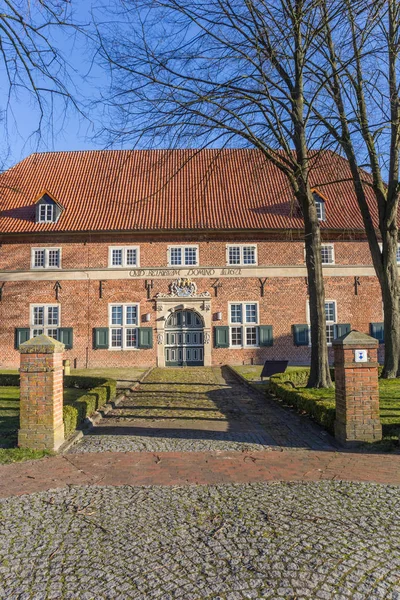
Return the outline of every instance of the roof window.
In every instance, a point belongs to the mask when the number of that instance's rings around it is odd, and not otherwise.
[[[315,192],[314,191],[313,195],[317,213],[317,217],[319,221],[324,221],[326,220],[326,216],[325,201]]]
[[[43,193],[36,203],[35,219],[36,223],[55,223],[60,216],[63,209],[63,207],[58,203],[47,193]]]

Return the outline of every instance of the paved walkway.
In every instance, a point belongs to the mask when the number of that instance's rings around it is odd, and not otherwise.
[[[227,368],[188,368],[184,369],[154,369],[141,384],[138,390],[132,392],[87,435],[71,449],[71,453],[115,451],[175,452],[200,451],[255,451],[278,447],[293,448],[308,448],[318,450],[334,450],[336,444],[329,435],[305,417],[301,417],[293,411],[283,409],[274,401],[257,392],[252,391],[239,382]]]
[[[374,485],[324,481],[306,484],[267,484],[167,487],[75,487],[0,501],[1,521],[0,566],[0,598],[16,600],[240,600],[245,599],[396,600],[400,599],[400,521],[398,515],[400,488]]]
[[[277,481],[301,481],[342,480],[373,482],[400,485],[400,455],[385,455],[356,453],[297,450],[269,451],[254,452],[196,452],[188,453],[108,452],[95,454],[87,453],[51,457],[36,461],[0,466],[0,497],[25,494],[73,485],[156,485],[165,486],[228,483],[243,483]]]

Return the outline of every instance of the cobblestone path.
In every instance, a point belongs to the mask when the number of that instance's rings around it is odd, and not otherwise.
[[[186,368],[182,369],[154,369],[136,391],[132,392],[87,435],[71,449],[70,453],[111,451],[148,451],[153,452],[259,450],[280,446],[295,448],[333,449],[333,442],[329,436],[306,418],[302,418],[293,412],[280,407],[272,400],[250,390],[239,382],[227,368]]]
[[[258,598],[278,600],[301,599],[367,600],[400,598],[400,487],[327,481],[316,483],[297,483],[172,487],[78,487],[0,500],[0,598],[23,600],[118,600],[133,599],[232,600]]]

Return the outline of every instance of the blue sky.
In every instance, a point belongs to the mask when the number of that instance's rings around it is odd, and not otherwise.
[[[84,39],[53,29],[54,35],[54,43],[61,51],[68,63],[70,72],[77,89],[73,94],[83,102],[82,107],[88,118],[84,117],[71,107],[66,113],[61,108],[60,101],[55,103],[52,121],[43,125],[41,137],[34,134],[38,124],[38,111],[28,94],[21,89],[12,95],[9,110],[5,112],[8,89],[3,62],[0,69],[0,107],[3,117],[0,122],[0,164],[4,168],[11,166],[33,152],[46,151],[96,149],[104,147],[105,142],[98,140],[94,142],[94,135],[99,123],[98,111],[89,103],[99,96],[99,90],[107,86],[108,80],[107,75],[98,68],[91,65],[91,56],[92,50]],[[91,19],[90,15],[92,0],[72,1],[75,21],[90,26]]]

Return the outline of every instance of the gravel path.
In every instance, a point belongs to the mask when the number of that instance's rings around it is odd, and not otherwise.
[[[140,430],[131,429],[123,435],[109,435],[101,426],[85,437],[69,450],[68,454],[76,454],[84,452],[192,452],[219,451],[257,451],[267,449],[274,445],[261,437],[246,433],[239,434],[222,432],[202,431],[180,431],[169,432],[161,428],[153,429],[140,436]]]
[[[174,487],[78,487],[0,500],[0,598],[23,600],[181,599],[185,600],[216,599],[270,598],[274,600],[303,599],[367,600],[400,598],[400,487],[327,481],[297,485],[288,483]]]

